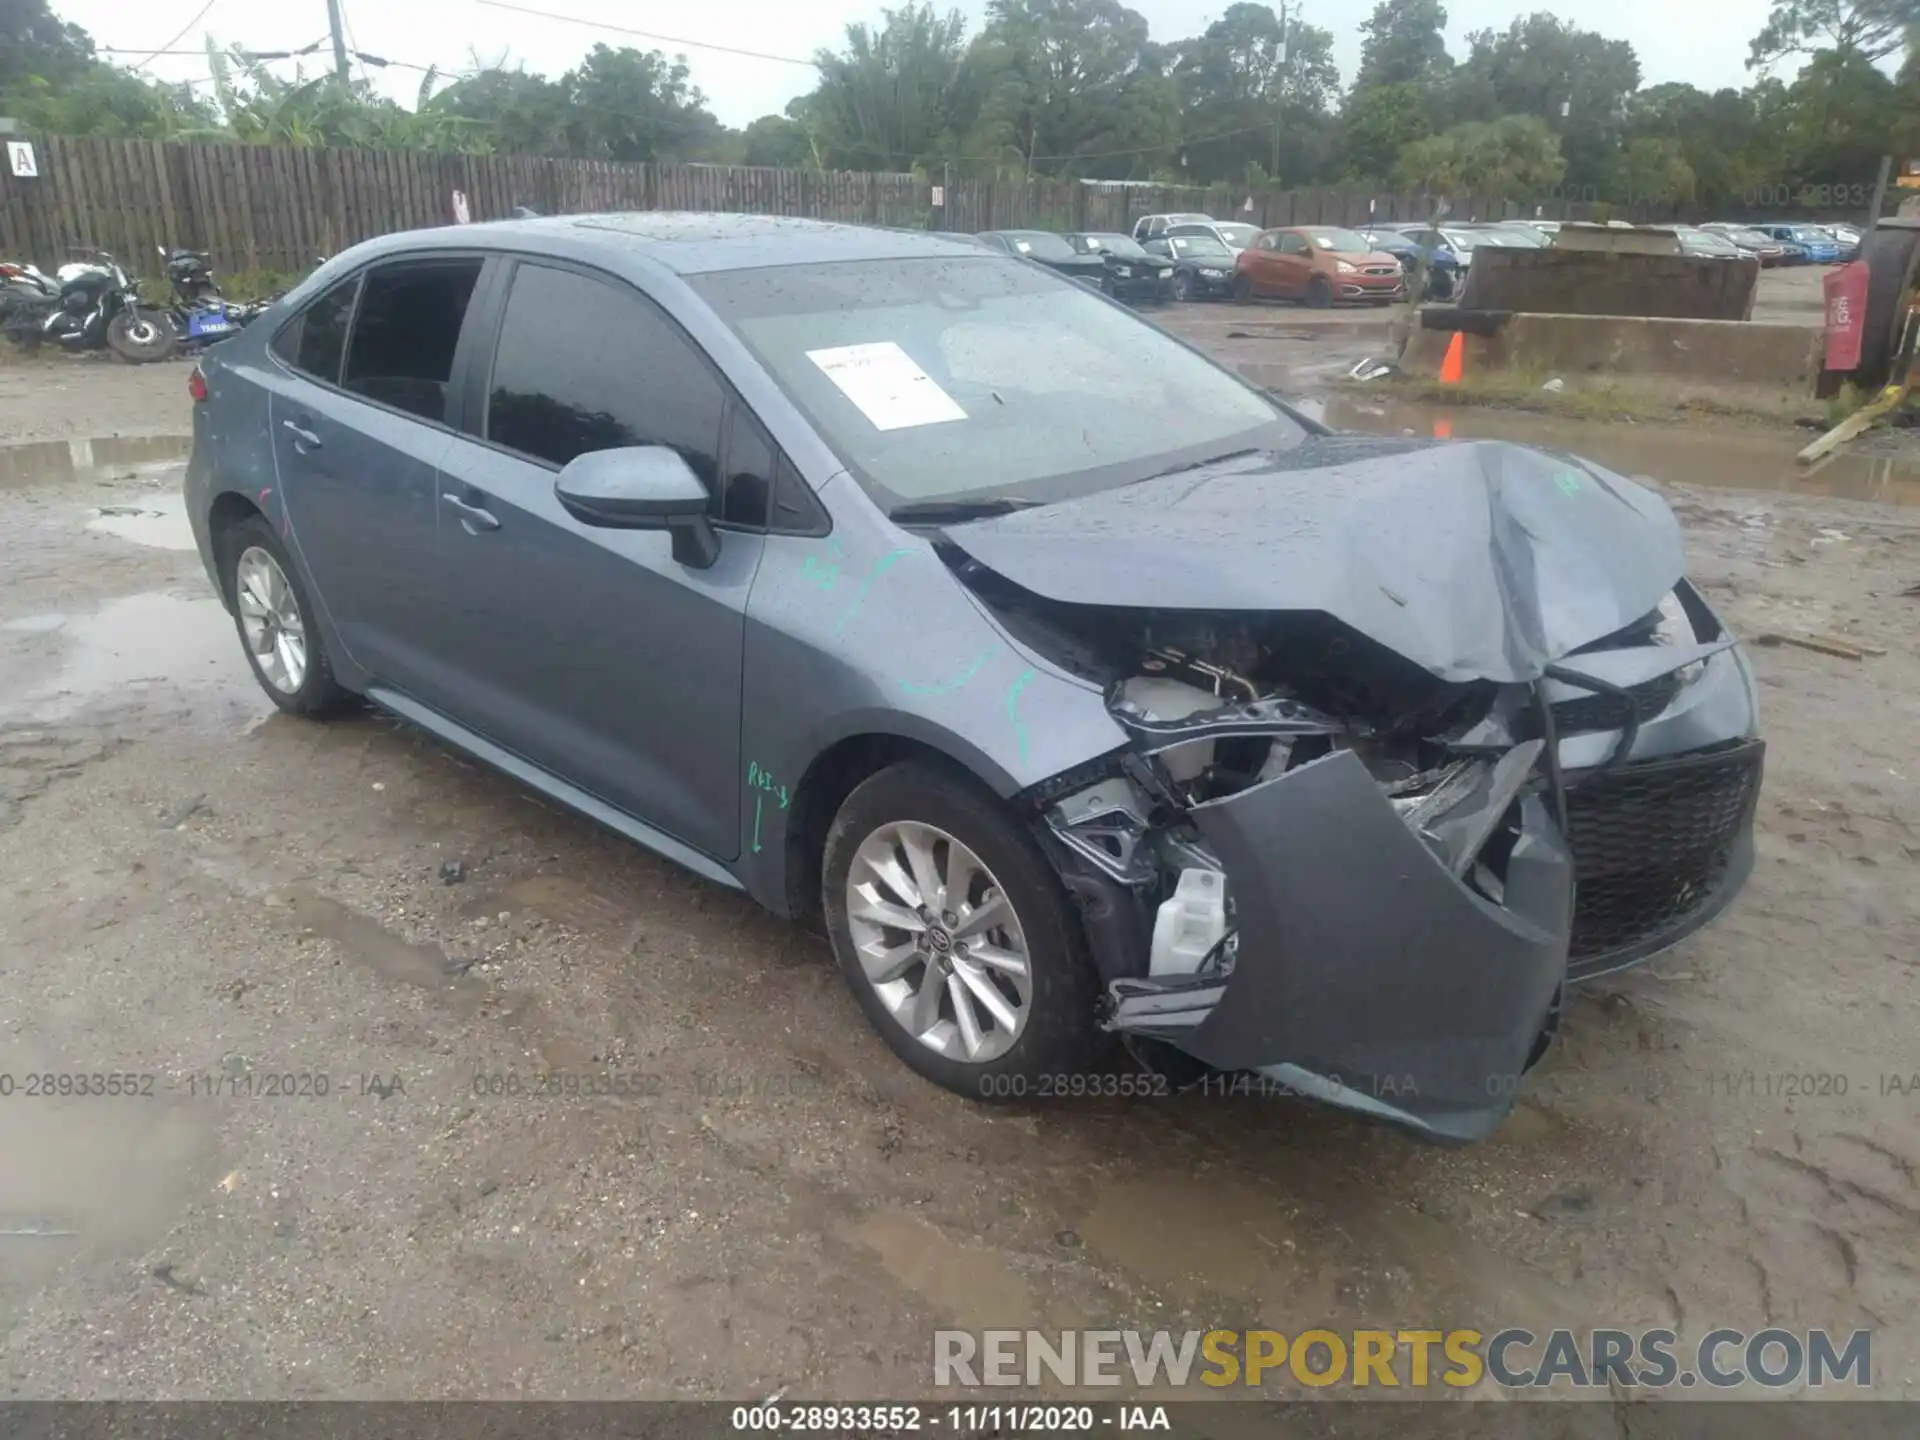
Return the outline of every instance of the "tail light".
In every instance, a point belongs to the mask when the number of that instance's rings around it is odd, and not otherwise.
[[[188,388],[191,399],[197,403],[204,403],[209,397],[209,389],[204,374],[197,364],[188,376]]]

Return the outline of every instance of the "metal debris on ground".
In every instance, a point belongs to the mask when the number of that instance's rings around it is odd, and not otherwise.
[[[1545,382],[1541,387],[1543,391],[1557,394],[1563,392],[1566,384],[1562,378],[1554,377]]]
[[[1349,378],[1360,381],[1369,381],[1390,376],[1395,376],[1401,373],[1398,365],[1393,362],[1374,357],[1367,357],[1356,363],[1349,371]]]
[[[1833,637],[1820,635],[1805,635],[1783,632],[1767,632],[1756,637],[1755,644],[1771,647],[1786,645],[1850,660],[1862,660],[1868,653],[1883,654],[1887,652],[1860,646]]]

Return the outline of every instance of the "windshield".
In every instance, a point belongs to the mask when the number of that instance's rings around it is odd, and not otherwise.
[[[1004,239],[1020,255],[1042,261],[1072,259],[1075,253],[1074,248],[1058,235],[1045,232],[1022,232],[1004,232]]]
[[[1481,244],[1493,247],[1524,248],[1544,248],[1545,242],[1540,236],[1530,231],[1502,228],[1478,232],[1476,237]]]
[[[1075,248],[1091,252],[1110,254],[1120,259],[1144,261],[1150,258],[1147,252],[1132,239],[1116,234],[1090,234],[1075,237]]]
[[[1810,241],[1815,243],[1830,242],[1834,239],[1829,233],[1819,227],[1807,226],[1792,227],[1791,232],[1796,240]]]
[[[1454,230],[1440,231],[1444,243],[1454,250],[1463,253],[1472,251],[1483,237],[1466,232]]]
[[[1073,282],[984,256],[977,259],[903,259],[765,268],[688,277],[689,282],[752,352],[855,476],[882,505],[1006,494],[1047,502],[1106,489],[1240,450],[1291,448],[1305,432],[1260,393],[1151,326]]]
[[[1770,237],[1756,230],[1743,228],[1734,229],[1718,232],[1737,245],[1752,246],[1767,246],[1773,243]]]
[[[1178,236],[1170,238],[1168,242],[1175,257],[1186,259],[1230,258],[1233,252],[1219,240],[1211,236]]]
[[[1258,228],[1250,224],[1236,223],[1220,223],[1215,227],[1219,235],[1229,246],[1243,249],[1251,247],[1259,232]]]
[[[1370,253],[1374,247],[1358,233],[1347,229],[1327,228],[1307,231],[1315,248],[1322,251],[1347,254]]]

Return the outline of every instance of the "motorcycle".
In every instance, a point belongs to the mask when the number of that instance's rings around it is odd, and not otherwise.
[[[141,305],[135,284],[112,254],[89,247],[77,247],[68,253],[80,256],[59,268],[50,288],[45,276],[30,266],[8,265],[8,303],[0,319],[0,327],[11,341],[28,351],[50,342],[69,352],[108,348],[130,364],[164,360],[178,348],[177,336],[164,317]]]
[[[228,337],[242,329],[267,307],[263,304],[226,301],[219,288],[207,253],[161,246],[157,249],[165,265],[173,298],[167,314],[183,349],[199,349]]]

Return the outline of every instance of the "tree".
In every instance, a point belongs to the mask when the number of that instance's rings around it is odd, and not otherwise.
[[[1240,178],[1255,164],[1300,183],[1324,170],[1331,147],[1330,107],[1340,81],[1332,57],[1332,34],[1320,27],[1296,23],[1283,38],[1280,19],[1269,6],[1244,2],[1234,4],[1200,36],[1174,44],[1172,73],[1181,98],[1183,132],[1190,137],[1180,149],[1186,175],[1197,180]]]
[[[1627,99],[1639,86],[1640,68],[1631,45],[1580,29],[1543,11],[1512,21],[1504,33],[1484,29],[1469,36],[1469,54],[1454,73],[1447,113],[1450,122],[1491,121],[1510,114],[1541,118],[1560,138],[1571,183],[1596,183],[1619,146]]]
[[[706,107],[703,93],[690,83],[690,70],[684,56],[669,58],[660,52],[596,44],[580,64],[562,78],[574,115],[567,129],[571,154],[620,161],[667,161],[700,157],[704,148],[720,140],[723,127]]]
[[[766,114],[749,123],[745,129],[741,164],[785,168],[803,168],[815,161],[811,140],[804,126],[790,116]]]
[[[988,23],[972,51],[984,91],[976,142],[1002,150],[1025,169],[1109,179],[1144,174],[1173,152],[1179,129],[1177,88],[1166,72],[1167,56],[1150,41],[1145,17],[1113,0],[988,0]]]
[[[1688,84],[1668,83],[1644,89],[1629,97],[1623,131],[1627,145],[1644,138],[1672,143],[1693,174],[1693,194],[1698,204],[1714,211],[1737,202],[1762,179],[1767,160],[1762,151],[1772,143],[1770,137],[1757,137],[1753,93],[1724,89],[1710,95]]]
[[[1643,136],[1627,142],[1608,165],[1601,194],[1607,202],[1634,205],[1672,206],[1695,200],[1695,172],[1686,159],[1678,140]]]
[[[1342,116],[1339,147],[1347,177],[1359,181],[1382,181],[1392,173],[1404,149],[1430,136],[1429,93],[1423,85],[1410,81],[1355,90]]]
[[[970,128],[979,110],[980,93],[968,66],[964,17],[955,9],[939,15],[931,5],[911,2],[903,9],[883,11],[878,28],[859,22],[847,25],[845,50],[818,54],[819,83],[808,99],[807,113],[822,154],[833,167],[874,171],[901,170],[956,153],[958,136]]]
[[[1747,64],[1750,69],[1767,66],[1789,55],[1832,51],[1840,56],[1876,61],[1904,45],[1906,28],[1920,21],[1920,0],[1775,0],[1765,26],[1751,43]]]
[[[0,93],[34,76],[54,85],[79,76],[96,64],[92,39],[81,27],[62,21],[52,14],[45,0],[0,0]]]
[[[1402,183],[1430,194],[1518,200],[1530,198],[1557,184],[1566,170],[1558,139],[1544,122],[1536,117],[1515,115],[1490,122],[1467,122],[1408,146],[1399,159],[1398,174]]]
[[[519,69],[488,68],[453,83],[430,99],[432,108],[447,115],[474,121],[484,126],[491,148],[502,154],[559,155],[570,154],[568,128],[572,107],[571,97],[563,84]]]
[[[1411,83],[1430,83],[1445,77],[1452,67],[1443,36],[1448,16],[1441,0],[1381,0],[1361,28],[1364,38],[1355,89],[1358,93],[1378,86]]]

